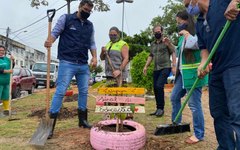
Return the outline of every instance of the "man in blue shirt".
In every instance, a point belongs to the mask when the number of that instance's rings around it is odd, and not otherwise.
[[[207,36],[203,37],[206,41],[206,49],[211,50],[226,22],[226,19],[232,21],[231,25],[229,29],[226,33],[215,54],[212,60],[212,69],[210,73],[209,80],[209,89],[210,103],[209,101],[211,115],[214,119],[214,123],[215,131],[219,146],[218,145],[218,150],[240,150],[240,110],[239,112],[240,104],[240,38],[239,39],[240,31],[240,20],[239,9],[237,9],[237,5],[240,1],[240,0],[210,0],[208,11],[206,18],[208,30]],[[202,71],[202,67],[207,59],[207,55],[202,55],[202,61],[200,66],[198,70],[199,77],[203,77],[209,70],[209,65],[206,70]]]
[[[49,136],[50,139],[53,135],[53,131],[56,123],[56,119],[62,105],[62,101],[64,96],[73,76],[75,75],[79,93],[78,96],[78,109],[79,127],[91,128],[87,121],[87,105],[88,83],[90,73],[88,65],[88,50],[90,49],[92,56],[91,65],[96,68],[97,62],[96,53],[96,49],[94,37],[94,30],[92,22],[89,21],[88,18],[92,12],[93,4],[90,0],[81,0],[78,11],[72,14],[66,15],[62,15],[57,22],[53,30],[52,29],[51,37],[44,43],[45,47],[51,47],[52,43],[60,36],[58,47],[58,59],[60,60],[58,77],[56,87],[56,91],[53,98],[50,110],[50,118],[54,119],[52,131]]]

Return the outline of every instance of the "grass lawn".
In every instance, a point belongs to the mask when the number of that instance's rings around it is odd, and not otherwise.
[[[145,106],[146,114],[134,114],[134,121],[141,123],[145,128],[147,132],[147,139],[146,146],[142,149],[157,150],[162,149],[173,150],[177,149],[196,150],[209,150],[216,149],[217,144],[216,143],[215,134],[213,129],[212,120],[209,114],[208,101],[208,96],[207,92],[204,92],[203,99],[204,115],[205,113],[206,135],[205,140],[194,145],[188,145],[184,143],[185,138],[192,135],[192,133],[187,133],[177,134],[162,136],[154,136],[153,134],[155,130],[157,125],[162,124],[167,124],[171,123],[171,106],[169,98],[170,93],[166,92],[165,95],[166,98],[165,113],[164,117],[158,118],[154,116],[147,115],[155,110],[155,100],[147,100]],[[29,146],[28,142],[38,126],[40,118],[36,117],[27,117],[28,115],[37,110],[44,109],[46,105],[45,98],[45,91],[46,90],[42,89],[29,96],[24,98],[17,101],[12,102],[12,110],[18,114],[12,116],[12,120],[17,118],[21,120],[8,121],[9,117],[0,118],[0,150],[7,150],[36,149],[36,147]],[[74,133],[68,134],[73,129],[79,130],[86,134],[86,138],[89,138],[89,130],[85,130],[77,128],[78,124],[77,116],[67,119],[58,120],[55,131],[57,136],[52,140],[48,141],[45,147],[39,149],[87,149],[92,149],[89,143],[89,139],[84,143],[79,143],[82,145],[86,144],[87,146],[79,148],[76,147],[72,148],[71,138]],[[95,113],[95,98],[93,97],[97,95],[97,86],[95,85],[94,87],[90,87],[89,92],[88,103],[89,115],[88,113],[90,123],[95,124],[103,118],[104,115]],[[190,110],[186,107],[183,114],[183,120],[186,122],[191,122],[192,119]],[[77,101],[67,102],[63,103],[63,106],[67,108],[77,108]],[[55,89],[51,89],[51,93],[52,95]],[[76,86],[73,91],[77,92]],[[85,136],[81,134],[77,136]]]

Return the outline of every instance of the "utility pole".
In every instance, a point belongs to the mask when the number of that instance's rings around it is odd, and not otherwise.
[[[125,2],[129,3],[133,3],[133,0],[116,0],[116,3],[123,3],[122,14],[122,32],[121,37],[123,40],[124,26],[124,17],[125,9],[124,11],[125,6]]]
[[[73,1],[77,1],[75,0],[66,0],[67,2],[67,13],[70,14],[70,3]]]
[[[8,26],[6,33],[6,39],[5,46],[6,50],[8,50],[9,42],[9,38],[10,28]]]
[[[67,2],[67,13],[70,14],[70,4],[71,0],[66,0]]]

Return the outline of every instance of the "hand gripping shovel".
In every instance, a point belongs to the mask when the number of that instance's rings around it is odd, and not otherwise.
[[[185,132],[190,131],[190,124],[178,124],[177,122],[179,118],[182,113],[182,112],[190,98],[193,92],[193,91],[198,83],[200,79],[201,78],[197,78],[194,83],[192,87],[188,93],[187,96],[180,109],[172,124],[160,125],[156,128],[154,135],[161,135],[170,134],[181,133]],[[205,70],[207,66],[210,62],[220,43],[225,34],[229,27],[231,23],[230,21],[227,21],[217,40],[212,49],[210,53],[206,62],[203,67],[203,70]]]
[[[48,114],[49,107],[50,89],[50,71],[51,53],[51,49],[49,48],[47,48],[47,81],[46,98],[46,109],[45,118],[42,118],[37,129],[33,135],[29,142],[29,144],[33,145],[44,146],[45,143],[48,137],[50,132],[51,132],[53,123],[53,119],[50,119],[49,115]],[[55,9],[50,9],[52,10],[47,10],[48,22],[48,40],[50,40],[52,23],[53,18],[55,14]]]
[[[113,72],[115,71],[115,68],[114,68],[111,60],[108,54],[108,52],[105,53],[109,64]],[[118,87],[121,87],[122,85],[122,71],[121,74],[116,78]]]

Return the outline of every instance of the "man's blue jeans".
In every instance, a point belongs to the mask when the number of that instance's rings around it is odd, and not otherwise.
[[[236,66],[238,67],[233,67],[226,70],[222,73],[214,74],[210,74],[209,86],[209,90],[210,102],[209,101],[210,109],[210,113],[214,119],[214,123],[215,131],[217,139],[219,145],[218,150],[240,150],[240,66]]]
[[[202,109],[201,98],[202,92],[202,88],[195,88],[188,102],[188,105],[190,109],[192,112],[193,122],[194,134],[199,140],[203,140],[204,136],[204,117]],[[183,75],[179,74],[176,79],[174,87],[172,91],[171,97],[172,109],[172,120],[173,122],[175,118],[181,107],[181,99],[190,89],[187,90],[183,88],[182,76]],[[177,122],[178,123],[180,123],[182,119],[182,116],[180,116]]]
[[[56,91],[53,97],[52,104],[51,103],[50,113],[57,113],[59,112],[62,105],[62,101],[64,96],[71,81],[74,75],[76,78],[76,80],[78,88],[78,109],[80,109],[84,111],[87,109],[87,104],[88,86],[88,82],[90,74],[88,64],[84,64],[82,65],[78,64],[74,64],[66,61],[61,60],[59,65],[58,78],[57,77]]]

